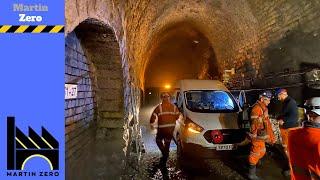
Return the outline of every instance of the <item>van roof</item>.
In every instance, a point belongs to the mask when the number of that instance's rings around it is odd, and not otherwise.
[[[229,91],[226,87],[221,81],[215,80],[204,80],[190,79],[186,79],[184,80],[180,80],[178,84],[182,90],[220,90]]]

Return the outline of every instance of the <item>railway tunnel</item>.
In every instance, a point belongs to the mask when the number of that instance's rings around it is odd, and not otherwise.
[[[152,90],[161,88],[166,84],[172,85],[179,79],[219,79],[231,90],[246,90],[249,94],[261,89],[273,89],[277,87],[284,87],[288,89],[290,96],[294,97],[301,105],[306,98],[319,95],[319,43],[319,15],[320,3],[316,1],[259,1],[251,0],[229,1],[177,1],[173,0],[161,1],[128,1],[88,0],[76,1],[66,0],[66,26],[65,83],[78,85],[78,98],[65,101],[67,179],[112,179],[116,177],[139,179],[156,179],[162,177],[155,172],[156,176],[139,175],[140,172],[149,174],[146,170],[160,153],[155,149],[150,153],[146,147],[146,135],[150,146],[152,136],[149,132],[147,122],[150,110],[144,104]],[[169,178],[187,179],[189,175],[171,167]]]
[[[187,22],[181,22],[164,28],[158,35],[157,39],[157,43],[153,43],[153,44],[148,51],[150,52],[143,76],[145,93],[143,101],[147,104],[156,103],[159,98],[160,91],[165,90],[165,86],[176,88],[174,87],[178,80],[185,79],[221,79],[222,77],[217,59],[216,59],[214,50],[209,41],[198,29]]]

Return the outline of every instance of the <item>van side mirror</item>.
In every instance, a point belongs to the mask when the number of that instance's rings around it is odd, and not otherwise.
[[[238,123],[241,128],[246,130],[247,131],[251,130],[250,129],[250,117],[251,109],[249,104],[247,103],[245,103],[242,108],[242,110],[238,115]]]
[[[244,109],[247,103],[245,92],[246,91],[241,90],[243,91],[240,91],[238,99],[239,105],[241,109]]]

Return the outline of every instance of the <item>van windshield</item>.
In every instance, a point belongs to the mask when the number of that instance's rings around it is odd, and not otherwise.
[[[195,112],[210,113],[231,112],[237,112],[239,109],[235,101],[231,95],[230,93],[224,91],[216,90],[194,90],[190,91],[185,91],[184,94],[185,92],[186,105],[189,110]]]

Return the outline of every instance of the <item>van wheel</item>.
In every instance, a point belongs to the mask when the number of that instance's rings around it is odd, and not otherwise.
[[[183,153],[182,144],[181,146],[181,141],[178,137],[177,139],[177,162],[178,168],[183,168],[184,164],[184,158],[185,158]]]

